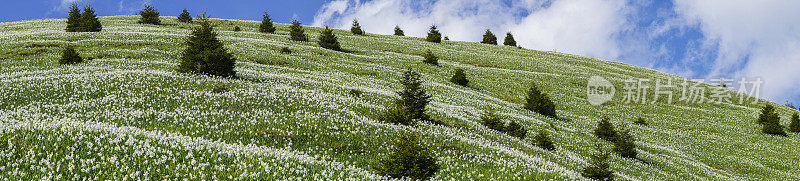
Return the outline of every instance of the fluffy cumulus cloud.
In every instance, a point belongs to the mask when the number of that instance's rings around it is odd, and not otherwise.
[[[702,31],[706,44],[712,45],[711,49],[716,49],[716,57],[713,61],[711,76],[728,74],[751,77],[762,77],[765,83],[762,90],[764,97],[774,101],[796,98],[800,91],[800,81],[795,80],[800,76],[800,35],[800,1],[782,0],[751,1],[741,0],[706,0],[702,1],[686,0],[676,0],[674,8],[681,20],[690,26],[696,26]]]
[[[520,45],[527,48],[561,51],[610,59],[619,58],[621,46],[616,41],[618,33],[628,30],[630,26],[626,20],[631,11],[626,7],[627,1],[623,0],[568,0],[546,1],[522,0],[447,0],[427,1],[405,0],[374,0],[362,2],[358,0],[337,0],[326,4],[320,9],[313,23],[314,27],[328,25],[339,28],[349,28],[353,19],[357,19],[366,32],[391,34],[395,25],[402,27],[409,36],[424,36],[430,26],[436,24],[444,35],[453,40],[472,41],[479,41],[486,29],[490,29],[502,40],[506,32],[512,32]]]
[[[524,46],[537,49],[561,51],[612,59],[616,59],[620,54],[622,48],[618,41],[618,35],[628,30],[632,25],[625,19],[631,10],[625,8],[625,1],[586,0],[564,0],[562,1],[555,1],[548,7],[532,13],[523,19],[520,23],[511,25],[510,29],[514,32],[520,32],[519,40]]]

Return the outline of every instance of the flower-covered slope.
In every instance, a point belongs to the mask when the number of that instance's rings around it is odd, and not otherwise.
[[[795,133],[787,137],[764,136],[755,120],[765,101],[754,103],[697,103],[660,101],[646,104],[622,103],[619,93],[611,103],[592,107],[586,99],[587,79],[592,76],[603,76],[618,86],[631,77],[657,80],[676,79],[680,77],[630,65],[565,54],[467,42],[446,41],[441,44],[426,42],[421,38],[370,34],[358,37],[344,30],[334,30],[344,52],[321,49],[315,41],[321,28],[305,27],[311,42],[289,41],[287,25],[277,24],[277,34],[257,33],[259,22],[214,19],[219,37],[237,60],[238,79],[224,79],[178,73],[175,69],[191,29],[197,25],[178,23],[174,17],[163,17],[161,26],[136,24],[137,16],[100,17],[104,31],[97,33],[66,33],[64,19],[0,23],[0,162],[0,178],[21,179],[123,179],[284,179],[288,180],[353,179],[386,179],[375,174],[374,166],[391,151],[391,142],[399,132],[409,130],[420,133],[424,144],[433,152],[442,168],[433,178],[439,180],[484,180],[581,179],[580,170],[587,165],[595,143],[603,142],[591,135],[597,121],[608,115],[616,125],[626,125],[637,140],[639,159],[629,159],[613,156],[610,162],[617,178],[628,180],[688,180],[800,179],[800,141]],[[421,73],[425,89],[433,96],[427,112],[445,125],[424,122],[411,127],[382,123],[377,117],[397,96],[400,74],[409,68]],[[525,91],[534,82],[557,104],[558,119],[548,118],[522,108]],[[478,120],[489,110],[494,110],[506,120],[518,121],[530,132],[524,140],[483,127]],[[72,44],[87,61],[66,67],[57,63],[62,48]],[[557,148],[554,152],[535,147],[532,136],[541,131],[548,131]],[[458,86],[448,81],[455,68],[465,69],[471,87]],[[440,67],[422,63],[421,54],[429,49],[440,57]],[[785,126],[792,110],[778,106]],[[649,126],[630,124],[639,117],[647,119]],[[292,49],[292,54],[280,53],[283,46]],[[234,25],[243,31],[233,32]]]

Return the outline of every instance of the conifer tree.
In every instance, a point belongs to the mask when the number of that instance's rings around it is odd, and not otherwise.
[[[620,156],[628,158],[636,158],[637,154],[638,154],[635,148],[636,148],[635,141],[633,137],[628,129],[621,129],[618,136],[615,140],[614,145],[614,151],[618,153]]]
[[[351,28],[351,32],[356,35],[364,35],[364,31],[362,30],[360,25],[357,20],[353,20],[353,23]]]
[[[604,140],[612,142],[615,142],[616,139],[618,134],[615,129],[609,118],[604,116],[598,123],[597,127],[594,131],[594,135]]]
[[[456,68],[454,74],[450,80],[450,82],[454,83],[458,85],[465,86],[465,87],[468,86],[469,82],[469,80],[467,79],[463,69],[459,68]]]
[[[779,115],[778,114],[774,112],[774,108],[772,105],[768,104],[762,109],[761,115],[760,113],[758,120],[758,123],[763,125],[764,124],[773,120],[775,120],[779,119]]]
[[[193,31],[187,42],[188,46],[182,55],[180,64],[178,68],[179,72],[193,73],[205,75],[210,75],[224,77],[234,77],[236,73],[234,69],[236,59],[224,48],[223,43],[219,41],[211,23],[204,13],[198,22],[200,26]]]
[[[425,90],[421,86],[422,83],[419,77],[419,74],[410,69],[403,73],[401,83],[403,86],[403,90],[396,92],[400,95],[400,99],[396,100],[393,106],[380,116],[380,119],[385,122],[394,123],[405,125],[412,125],[420,120],[426,121],[430,120],[428,115],[424,112],[428,109],[426,107],[430,100],[430,96],[426,94]]]
[[[159,15],[159,12],[153,7],[149,5],[145,5],[144,9],[140,12],[140,18],[139,23],[143,24],[147,24],[160,25],[161,23]]]
[[[268,13],[265,10],[263,17],[262,16],[262,21],[259,28],[259,32],[266,33],[273,33],[277,30],[276,29],[274,26]]]
[[[503,122],[500,116],[493,111],[489,111],[481,117],[480,123],[490,129],[495,130],[520,139],[524,139],[527,134],[527,130],[521,125],[515,121],[510,121],[507,126]]]
[[[379,174],[397,179],[426,180],[433,176],[440,168],[436,158],[433,157],[431,152],[422,145],[417,134],[409,132],[405,132],[400,134],[394,142],[393,150],[386,159],[381,160],[376,169]]]
[[[548,134],[543,130],[542,130],[534,137],[535,143],[536,141],[536,146],[537,146],[545,150],[551,151],[555,149],[555,147],[551,140],[550,139]]]
[[[504,41],[504,45],[509,46],[517,46],[516,43],[516,42],[512,34],[510,33],[512,32],[508,32],[506,36]]]
[[[424,112],[428,109],[426,107],[430,100],[431,96],[426,93],[422,86],[422,82],[420,79],[420,74],[409,69],[408,71],[404,72],[403,77],[401,84],[403,85],[404,89],[398,92],[400,96],[399,104],[407,108],[408,114],[412,119],[425,120],[429,120],[429,116]]]
[[[292,25],[290,27],[290,39],[296,41],[308,41],[308,39],[304,32],[304,30],[303,28],[297,19],[295,19],[292,21]]]
[[[494,35],[488,28],[483,36],[483,41],[482,39],[481,43],[488,44],[497,45],[497,39],[495,35]]]
[[[328,49],[339,51],[341,50],[341,48],[336,36],[334,34],[332,30],[327,25],[323,31],[322,31],[318,42],[321,47]]]
[[[520,124],[515,121],[512,120],[504,129],[504,130],[502,131],[511,136],[516,137],[520,139],[524,139],[527,134],[527,130]]]
[[[582,176],[593,180],[604,181],[613,181],[613,172],[610,168],[610,164],[608,162],[609,154],[604,150],[602,145],[598,143],[596,146],[597,153],[592,155],[590,159],[590,166],[583,168],[581,174]]]
[[[398,103],[395,103],[395,104],[380,115],[379,120],[389,123],[395,124],[406,125],[412,125],[418,120],[414,120],[408,113],[408,109],[403,105]]]
[[[488,111],[487,114],[483,115],[481,118],[481,124],[493,130],[502,131],[503,131],[505,127],[499,116],[493,111]]]
[[[423,55],[424,61],[422,62],[429,64],[437,66],[439,65],[438,63],[438,59],[439,59],[436,55],[435,56],[431,50],[427,50]]]
[[[182,13],[179,15],[178,20],[179,22],[188,23],[192,23],[193,19],[187,9],[183,9]]]
[[[404,36],[404,32],[399,26],[398,24],[394,29],[394,35],[399,36]]]
[[[59,64],[64,65],[81,63],[83,60],[75,50],[73,46],[69,45],[71,46],[68,46],[63,50],[61,59],[59,59]]]
[[[780,124],[780,119],[776,119],[778,120],[773,120],[764,124],[762,128],[762,132],[768,134],[776,135],[781,136],[787,136],[786,132],[784,131],[782,126]]]
[[[789,128],[790,132],[794,132],[796,133],[800,132],[800,116],[799,118],[798,113],[794,113],[792,116],[791,121]]]
[[[526,98],[526,103],[524,107],[526,109],[536,112],[545,116],[552,117],[557,117],[554,103],[550,100],[546,93],[542,92],[534,83],[528,91]]]
[[[65,30],[68,32],[83,32],[84,30],[83,31],[81,20],[82,20],[81,15],[80,9],[78,7],[76,3],[72,3],[71,8],[70,6],[69,16],[67,19],[67,25]]]
[[[762,132],[768,134],[783,136],[787,135],[783,129],[780,124],[780,118],[778,114],[774,112],[774,108],[772,105],[768,104],[762,109],[762,112],[758,120],[759,123],[762,124]]]
[[[84,30],[84,31],[89,32],[99,32],[102,30],[102,26],[99,20],[96,15],[94,9],[90,7],[92,6],[87,5],[84,10],[83,14],[81,14],[81,18],[80,23]]]
[[[638,118],[638,119],[634,121],[634,123],[640,125],[644,126],[648,126],[648,125],[645,119],[641,117]]]
[[[282,53],[287,54],[291,54],[292,52],[292,50],[287,47],[282,47],[279,51]]]
[[[428,34],[427,35],[426,40],[430,42],[439,43],[441,43],[441,35],[439,31],[437,30],[437,26],[434,25],[430,27],[430,30]]]

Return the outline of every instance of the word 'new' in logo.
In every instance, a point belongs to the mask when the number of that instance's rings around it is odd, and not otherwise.
[[[587,85],[587,99],[591,105],[597,106],[612,100],[616,90],[612,83],[602,77],[598,76],[593,76],[589,78]]]

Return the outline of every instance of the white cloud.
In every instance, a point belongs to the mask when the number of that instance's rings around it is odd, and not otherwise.
[[[151,0],[134,0],[130,1],[120,0],[118,3],[117,12],[119,12],[127,14],[138,14],[138,12],[142,9],[144,5],[149,4],[150,4]]]
[[[642,30],[632,23],[638,13],[644,13],[640,7],[648,5],[648,1],[626,0],[425,0],[420,1],[406,0],[374,0],[361,2],[357,0],[337,0],[326,4],[320,9],[313,22],[314,26],[330,25],[337,28],[349,28],[353,19],[358,19],[367,32],[385,34],[391,34],[394,26],[399,25],[411,36],[424,36],[430,25],[437,24],[445,35],[454,40],[479,41],[486,28],[490,29],[502,40],[505,32],[512,31],[519,44],[527,48],[543,50],[553,50],[613,60],[625,58],[624,62],[652,67],[686,76],[737,76],[762,77],[766,81],[762,94],[770,100],[779,101],[800,95],[800,81],[793,80],[800,75],[800,38],[800,1],[782,0],[749,1],[743,0],[674,0],[674,8],[664,7],[668,11],[674,11],[677,17],[663,17],[660,12],[657,21]],[[684,57],[677,60],[667,50],[669,45],[653,41],[658,38],[699,28],[704,37],[700,39],[681,39],[685,44]],[[672,63],[653,62],[653,59],[663,59]],[[711,63],[701,68],[706,61]]]
[[[317,26],[330,25],[337,28],[349,28],[353,19],[358,19],[365,31],[374,33],[391,34],[395,25],[400,25],[409,36],[424,36],[429,26],[436,24],[444,35],[454,40],[471,41],[479,41],[486,29],[491,29],[501,41],[507,31],[511,31],[520,45],[529,48],[545,50],[555,50],[609,59],[619,58],[622,49],[616,40],[616,34],[628,30],[629,25],[625,18],[630,12],[625,5],[628,1],[622,0],[562,0],[552,1],[520,0],[505,1],[497,0],[449,0],[427,1],[397,0],[375,0],[363,2],[358,1],[338,0],[322,5],[312,25]]]
[[[800,1],[780,0],[751,1],[741,0],[706,0],[702,1],[686,0],[676,0],[674,8],[684,22],[700,28],[708,44],[713,45],[717,50],[717,57],[713,66],[711,76],[730,73],[742,76],[755,77],[762,77],[765,82],[763,92],[764,97],[777,102],[796,96],[800,93],[800,81],[795,80],[800,74],[800,30]]]
[[[117,3],[117,12],[121,13],[130,14],[138,13],[145,4],[149,4],[152,0],[118,0]],[[87,1],[90,3],[80,3],[83,2],[87,2],[84,0],[59,0],[58,4],[54,5],[53,9],[49,13],[64,13],[68,10],[72,3],[78,3],[80,8],[82,9],[84,4],[91,4],[92,1]]]
[[[80,1],[81,0],[60,0],[60,3],[55,7],[51,10],[51,12],[56,11],[61,11],[68,10],[69,7],[74,3],[76,3]]]
[[[348,0],[338,0],[329,3],[324,6],[320,9],[318,14],[314,17],[314,22],[322,22],[326,20],[331,19],[335,13],[338,14],[342,14],[347,9],[348,5]]]
[[[626,30],[630,26],[626,20],[625,1],[578,0],[562,0],[553,2],[550,7],[533,13],[523,19],[521,23],[512,26],[511,30],[518,33],[523,46],[538,49],[548,50],[553,49],[559,51],[613,59],[620,55],[620,47],[617,43],[617,34]]]

